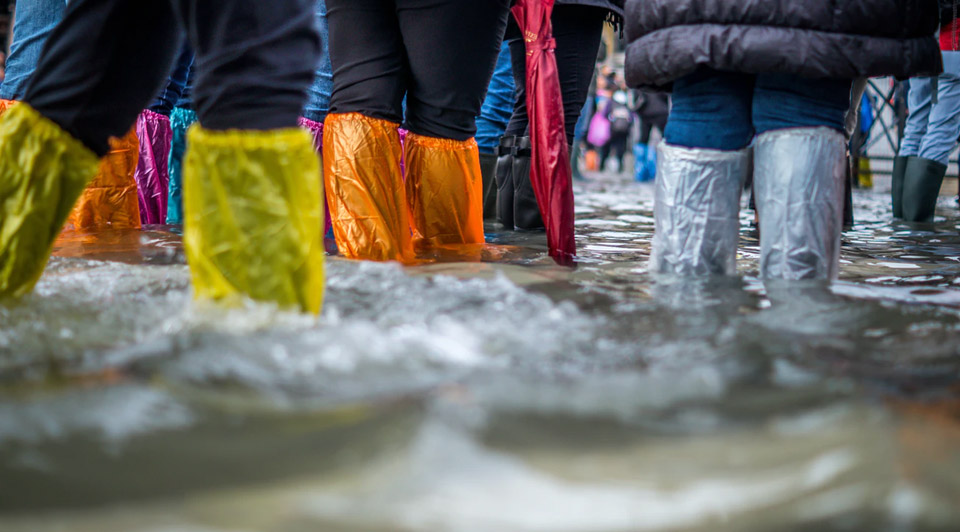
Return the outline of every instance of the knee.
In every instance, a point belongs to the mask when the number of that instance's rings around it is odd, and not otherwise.
[[[407,103],[407,111],[406,126],[410,131],[420,135],[432,137],[445,138],[460,141],[468,140],[476,134],[476,114],[465,111],[445,108],[428,103],[408,98]]]

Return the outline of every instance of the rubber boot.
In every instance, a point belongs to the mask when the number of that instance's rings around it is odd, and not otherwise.
[[[21,103],[10,108],[0,119],[0,216],[0,298],[23,296],[32,290],[42,273],[52,251],[52,247],[77,199],[97,172],[99,160],[95,153],[27,104]]]
[[[324,288],[324,256],[322,236],[322,190],[319,161],[308,133],[298,128],[268,131],[212,131],[195,126],[190,129],[184,167],[184,245],[193,280],[194,293],[197,298],[222,300],[243,296],[313,313],[320,312]]]
[[[134,127],[122,139],[110,138],[110,151],[100,162],[97,174],[85,189],[76,203],[68,218],[68,224],[79,230],[88,230],[109,227],[113,229],[137,229],[141,227],[138,189],[135,178],[135,174],[140,156],[140,143]]]
[[[670,145],[664,142],[658,147],[658,161],[655,188],[655,232],[652,245],[651,272],[693,277],[716,275],[735,275],[739,230],[739,213],[741,192],[750,167],[750,153],[748,149],[733,151],[688,148]]]
[[[571,171],[573,180],[583,180],[584,178],[580,170],[579,161],[581,153],[581,142],[575,142],[574,144],[569,146],[569,151],[571,159]]]
[[[904,179],[908,157],[896,156],[893,161],[891,198],[892,200],[892,214],[895,219],[902,219],[903,215],[902,200]]]
[[[819,127],[779,130],[758,135],[754,147],[756,200],[759,211],[761,248],[760,273],[765,280],[835,279],[839,271],[840,241],[843,219],[846,167],[846,141],[844,135],[833,129]]]
[[[138,118],[136,125],[137,135],[139,139],[140,153],[135,175],[140,201],[141,222],[145,225],[164,224],[167,218],[168,186],[169,181],[168,162],[172,138],[172,129],[169,117],[149,110],[144,110]]]
[[[480,165],[483,183],[483,216],[484,220],[491,220],[496,219],[497,203],[497,189],[495,177],[498,156],[494,154],[479,153]]]
[[[460,141],[424,136],[409,132],[405,138],[406,192],[415,249],[421,249],[434,246],[484,243],[483,222],[483,188],[478,149],[475,139]]]
[[[919,157],[909,157],[904,174],[902,198],[903,220],[911,222],[933,222],[937,202],[946,172],[947,166],[937,161]]]
[[[537,231],[545,229],[536,197],[533,188],[530,176],[531,172],[531,157],[532,151],[529,137],[522,137],[517,139],[516,153],[513,166],[514,194],[514,229],[525,231]]]
[[[498,158],[495,175],[497,188],[496,219],[508,230],[514,230],[514,186],[513,171],[515,152],[516,136],[503,136],[497,151]]]
[[[369,260],[411,262],[414,258],[405,188],[401,170],[402,151],[398,124],[365,116],[358,113],[328,114],[324,125],[323,148],[324,177],[328,190],[327,198],[337,245],[341,254],[348,258]]]
[[[190,126],[197,122],[198,118],[196,112],[190,109],[175,107],[170,116],[172,132],[171,148],[168,160],[168,170],[169,174],[168,191],[167,216],[165,223],[173,225],[183,224],[182,189],[182,169],[183,159],[187,146],[187,132]]]

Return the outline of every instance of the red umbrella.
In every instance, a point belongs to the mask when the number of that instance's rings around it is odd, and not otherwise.
[[[546,229],[550,255],[560,264],[571,265],[576,254],[574,232],[574,206],[570,160],[565,132],[563,105],[555,54],[555,41],[552,35],[551,15],[555,0],[517,0],[512,12],[524,36],[526,46],[527,104],[532,149],[531,170],[531,181]]]

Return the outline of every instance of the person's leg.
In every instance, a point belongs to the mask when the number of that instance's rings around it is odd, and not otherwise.
[[[482,181],[477,144],[473,137],[476,132],[475,117],[479,114],[486,90],[493,73],[508,15],[509,0],[478,0],[467,2],[456,0],[396,0],[397,14],[410,67],[411,82],[407,102],[405,157],[407,197],[415,243],[433,245],[483,243]]]
[[[319,162],[309,134],[296,126],[320,56],[320,40],[315,28],[313,0],[172,0],[189,34],[197,59],[197,82],[193,95],[201,126],[191,128],[184,168],[184,245],[196,298],[231,299],[242,296],[317,313],[323,296],[322,191]]]
[[[893,218],[900,219],[904,218],[902,202],[906,169],[910,158],[918,157],[922,140],[926,134],[932,105],[932,84],[930,78],[923,78],[914,78],[908,81],[909,88],[907,98],[908,106],[908,114],[905,123],[899,151],[894,159],[891,185],[891,201]]]
[[[956,72],[960,71],[960,53],[944,52],[944,59],[946,72],[940,75],[938,81],[938,102],[931,106],[926,133],[923,137],[917,156],[908,159],[904,173],[902,209],[904,220],[927,222],[932,221],[943,180],[946,173],[950,155],[956,146],[960,130],[960,76]]]
[[[746,148],[752,139],[751,106],[755,80],[754,76],[702,71],[676,81],[674,89],[674,105],[665,133],[666,141],[659,146],[655,196],[655,232],[651,261],[651,271],[689,276],[732,275],[736,273],[736,252],[739,238],[739,211],[741,191],[749,169],[749,152]]]
[[[852,82],[848,80],[812,80],[786,75],[758,75],[753,111],[754,123],[759,135],[755,144],[754,173],[757,207],[760,219],[761,249],[761,276],[766,279],[834,279],[838,275],[846,170],[845,114],[849,108]]]
[[[46,45],[36,71],[25,92],[24,99],[29,105],[101,156],[108,152],[110,137],[120,137],[127,133],[139,114],[159,91],[171,68],[177,52],[180,35],[171,7],[165,2],[128,2],[120,0],[86,0],[69,3],[63,22],[55,28]],[[140,20],[152,20],[150,25],[133,24]],[[143,42],[152,42],[155,46],[143,46]]]
[[[181,99],[187,86],[194,61],[194,52],[188,43],[184,43],[166,83],[153,102],[148,106],[148,110],[167,116],[170,115]]]
[[[324,125],[323,151],[324,173],[333,227],[340,253],[351,259],[411,261],[413,257],[405,192],[400,167],[402,151],[398,128],[403,118],[402,103],[408,79],[399,24],[393,3],[380,0],[326,0],[330,55],[334,75],[330,109]]]
[[[3,81],[0,87],[0,98],[7,100],[21,100],[28,84],[36,68],[46,40],[63,17],[66,9],[66,0],[17,0],[16,4],[12,38],[8,56],[6,60]]]
[[[305,119],[318,123],[322,123],[326,117],[330,107],[330,101],[333,90],[333,69],[330,58],[329,47],[324,45],[320,61],[316,71],[315,78],[308,92],[308,99],[303,114]],[[327,20],[326,0],[315,0],[315,16],[316,24],[322,40],[325,43],[329,42],[329,28]]]
[[[163,2],[129,2],[125,0],[86,0],[70,4],[63,21],[51,34],[24,97],[24,102],[6,112],[0,122],[0,172],[4,177],[0,186],[0,205],[4,205],[0,226],[0,297],[21,295],[29,291],[38,279],[50,254],[53,242],[85,187],[96,174],[99,158],[109,153],[109,137],[120,137],[128,132],[137,115],[159,88],[177,50],[166,42],[177,42],[176,22],[169,5]],[[151,19],[151,25],[142,28],[130,22]],[[140,47],[144,39],[158,44],[154,47]]]
[[[499,147],[513,112],[514,92],[515,86],[509,45],[504,41],[497,62],[480,114],[477,118],[477,131],[476,138],[480,155],[481,172],[483,177],[484,219],[498,218],[498,209],[497,196],[499,188],[496,184],[495,174],[497,169],[497,163],[500,156]]]

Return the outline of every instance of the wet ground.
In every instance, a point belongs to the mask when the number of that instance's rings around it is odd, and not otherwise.
[[[260,303],[232,309],[193,303],[178,235],[161,228],[129,233],[65,234],[36,293],[17,304],[0,304],[0,530],[7,532],[596,531],[672,530],[695,531],[960,531],[960,215],[950,198],[943,198],[935,225],[891,224],[883,190],[856,194],[856,226],[845,233],[843,277],[830,288],[818,285],[764,286],[756,280],[757,239],[747,211],[742,218],[741,278],[700,282],[654,279],[646,273],[652,222],[652,186],[603,178],[578,185],[577,224],[581,261],[576,271],[555,267],[545,255],[542,235],[504,234],[489,226],[491,246],[469,263],[440,262],[411,268],[331,259],[325,310],[319,319],[281,312]]]

